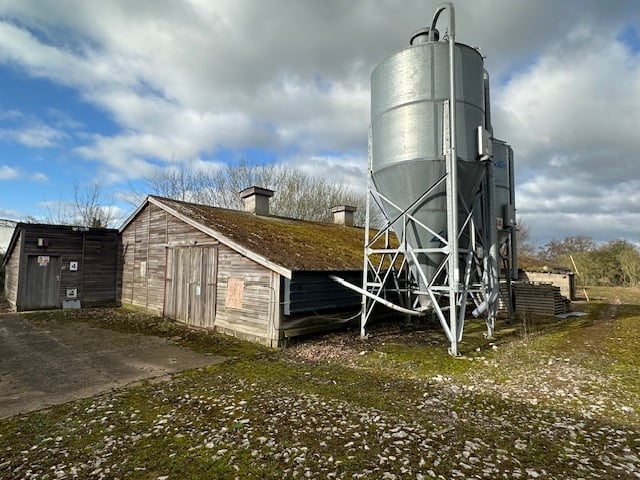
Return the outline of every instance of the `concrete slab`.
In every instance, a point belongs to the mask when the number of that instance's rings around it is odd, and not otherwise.
[[[224,361],[224,357],[204,355],[176,345],[167,339],[139,334],[127,334],[93,327],[83,323],[32,322],[23,316],[12,314],[0,314],[0,418],[37,410],[79,398],[85,398],[142,380],[159,377]]]

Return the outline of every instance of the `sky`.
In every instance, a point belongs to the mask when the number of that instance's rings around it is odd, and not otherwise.
[[[196,167],[221,168],[225,163],[278,163],[364,191],[366,187],[367,129],[370,122],[370,75],[376,64],[407,45],[412,31],[429,24],[439,2],[424,0],[102,0],[0,0],[0,219],[50,218],[75,189],[100,183],[114,213],[123,220],[136,206],[131,194],[146,195],[145,176],[185,161]],[[517,213],[537,245],[569,236],[586,235],[601,243],[622,238],[640,245],[640,3],[636,0],[462,0],[455,2],[456,41],[479,47],[490,75],[494,134],[514,147]],[[442,14],[441,29],[449,23]]]

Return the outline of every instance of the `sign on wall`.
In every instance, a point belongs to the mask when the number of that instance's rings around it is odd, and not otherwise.
[[[240,309],[243,307],[244,293],[244,279],[229,277],[227,283],[227,288],[225,304],[227,307]]]

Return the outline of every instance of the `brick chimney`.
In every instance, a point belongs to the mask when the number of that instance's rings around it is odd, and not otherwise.
[[[354,213],[357,209],[356,207],[345,205],[341,205],[330,208],[333,214],[333,219],[334,223],[346,226],[353,226],[354,220]]]
[[[255,215],[264,216],[269,215],[269,199],[274,195],[274,191],[269,189],[253,186],[239,192],[240,197],[244,200],[244,210]]]

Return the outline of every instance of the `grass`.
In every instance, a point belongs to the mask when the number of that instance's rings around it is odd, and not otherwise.
[[[132,308],[119,307],[121,308],[92,308],[61,310],[37,311],[22,314],[31,321],[40,323],[47,322],[83,322],[96,327],[105,328],[124,333],[132,333],[158,336],[171,339],[178,344],[201,353],[214,353],[218,355],[233,357],[268,353],[270,350],[259,345],[208,331],[193,329],[165,317],[153,316]]]
[[[444,335],[436,328],[423,325],[401,326],[362,342],[352,341],[353,354],[347,358],[302,360],[290,351],[271,351],[227,337],[189,331],[165,319],[151,318],[137,312],[119,309],[27,313],[34,322],[83,321],[121,331],[148,332],[173,338],[198,351],[233,353],[232,361],[182,373],[166,383],[146,383],[89,399],[76,401],[41,412],[0,420],[0,478],[86,478],[193,479],[372,478],[637,478],[640,468],[637,452],[640,447],[640,394],[637,381],[640,302],[624,289],[599,292],[601,300],[585,306],[588,315],[574,319],[530,318],[526,334],[518,323],[499,330],[491,343],[481,337],[482,324],[470,323],[463,345],[466,356],[456,359],[447,356]],[[342,342],[354,331],[307,339],[307,344]],[[628,298],[613,310],[606,301]]]

